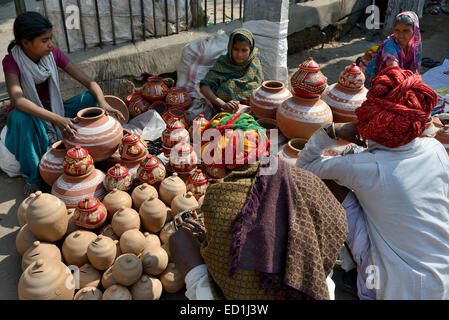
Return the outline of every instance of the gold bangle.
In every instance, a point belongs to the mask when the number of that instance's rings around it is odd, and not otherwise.
[[[333,135],[334,139],[337,139],[335,128],[335,124],[333,121],[331,126],[332,126]]]

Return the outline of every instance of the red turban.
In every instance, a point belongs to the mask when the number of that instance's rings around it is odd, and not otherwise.
[[[432,88],[422,82],[422,76],[407,70],[403,70],[396,66],[392,66],[381,71],[373,81],[367,95],[367,100],[355,112],[357,116],[357,130],[360,136],[364,139],[370,139],[382,145],[393,148],[407,144],[422,134],[425,129],[426,122],[437,103],[437,94]]]

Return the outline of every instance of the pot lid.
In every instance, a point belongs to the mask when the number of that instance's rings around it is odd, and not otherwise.
[[[80,160],[85,158],[89,156],[89,155],[88,151],[80,146],[75,146],[75,147],[68,150],[66,154],[68,157],[76,160]]]
[[[156,167],[160,164],[160,161],[155,157],[154,157],[150,154],[149,153],[143,161],[142,161],[140,165],[143,170],[150,169],[152,169]]]
[[[94,211],[98,208],[101,203],[99,199],[94,197],[88,197],[84,199],[79,201],[78,204],[77,209],[80,211],[86,212],[90,212]]]
[[[197,122],[201,125],[205,123],[209,123],[209,122],[204,116],[204,114],[199,114],[199,115],[194,121],[194,123],[198,123]]]
[[[311,57],[308,58],[308,59],[303,62],[299,65],[299,68],[304,71],[315,72],[317,72],[321,70],[321,68],[319,64]]]
[[[108,175],[113,178],[121,178],[127,176],[129,173],[129,169],[125,166],[123,166],[119,163],[116,164],[107,171]]]
[[[344,68],[344,72],[351,74],[361,74],[362,72],[360,68],[354,63],[351,63],[353,64],[347,66]]]
[[[173,117],[169,122],[167,125],[166,130],[171,131],[182,129],[185,129],[184,125],[182,123],[179,119],[178,117]]]
[[[125,136],[122,141],[127,144],[134,144],[138,142],[141,138],[137,133],[130,133]]]
[[[197,169],[196,171],[189,176],[189,181],[194,184],[203,184],[207,183],[208,180],[202,172],[202,170],[201,169]]]

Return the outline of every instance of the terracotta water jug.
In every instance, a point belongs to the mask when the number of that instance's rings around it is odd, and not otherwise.
[[[35,193],[36,197],[32,199],[26,211],[28,226],[40,241],[54,242],[60,240],[65,235],[68,225],[67,209],[65,204],[58,198],[50,194],[39,191]]]
[[[156,157],[148,154],[146,158],[141,162],[140,166],[137,171],[137,179],[143,183],[146,183],[153,186],[157,186],[164,180],[166,175],[166,171],[165,167],[160,160]]]
[[[100,270],[105,270],[112,266],[115,260],[116,256],[116,244],[111,238],[101,235],[100,234],[97,238],[90,242],[88,246],[87,253],[88,259],[90,263],[95,269]]]
[[[185,285],[184,278],[180,271],[177,269],[175,263],[169,263],[166,269],[159,277],[161,281],[164,290],[168,292],[169,293],[175,293],[181,290]]]
[[[177,215],[179,213],[191,208],[198,207],[199,205],[192,192],[188,192],[185,194],[176,196],[173,200],[171,204],[172,214],[173,217]]]
[[[20,255],[23,255],[32,246],[34,242],[39,240],[29,228],[27,223],[26,225],[22,226],[17,235],[15,245],[16,243],[16,248]]]
[[[145,236],[137,229],[131,229],[126,231],[121,235],[120,240],[120,249],[122,253],[122,254],[126,254],[131,253],[136,255],[137,256],[141,254],[144,249],[145,245]]]
[[[143,265],[143,269],[145,273],[152,275],[158,275],[162,273],[167,267],[168,263],[168,254],[163,248],[159,246],[151,247],[145,249],[142,253],[140,257]]]
[[[187,189],[185,184],[181,178],[180,179],[176,172],[170,176],[164,179],[159,187],[159,191],[160,199],[170,206],[173,199],[177,195],[186,193]]]
[[[103,226],[99,234],[110,238],[113,240],[119,240],[119,236],[115,234],[115,233],[112,228],[112,225],[110,224]]]
[[[80,289],[86,287],[98,287],[100,283],[101,279],[101,273],[88,263],[86,263],[79,268],[79,285]]]
[[[449,125],[444,125],[437,133],[435,137],[436,139],[442,143],[449,155]]]
[[[188,174],[192,172],[196,168],[198,161],[198,157],[193,147],[187,142],[179,143],[173,147],[173,149],[170,155],[169,162],[170,166],[172,170],[180,174]]]
[[[106,195],[102,202],[105,206],[107,210],[108,214],[108,220],[111,221],[113,216],[117,211],[123,207],[127,208],[131,208],[132,206],[132,198],[127,192],[114,188],[111,192]]]
[[[77,291],[74,297],[74,300],[102,300],[103,293],[97,288],[95,287],[85,287]]]
[[[124,232],[133,229],[140,230],[140,217],[137,211],[131,208],[122,207],[115,213],[112,219],[111,224],[113,230],[115,234],[120,238]]]
[[[82,228],[90,230],[98,229],[106,223],[107,217],[107,211],[105,206],[101,202],[98,198],[92,197],[88,197],[80,200],[74,213],[74,217],[76,224]]]
[[[166,220],[167,211],[166,206],[161,200],[155,197],[152,197],[147,200],[143,202],[140,208],[139,213],[145,230],[155,233],[159,232],[162,228]]]
[[[188,93],[186,88],[181,86],[176,86],[169,89],[166,96],[165,101],[169,107],[175,106],[186,110],[189,109],[192,103],[192,99],[190,94]]]
[[[40,259],[47,260],[52,260],[62,261],[62,256],[60,251],[58,247],[51,243],[42,243],[39,241],[35,241],[31,247],[27,249],[27,251],[23,254],[21,266],[23,271],[30,265],[34,262]]]
[[[141,91],[144,98],[149,101],[153,101],[162,100],[166,97],[168,90],[168,88],[161,77],[153,76],[152,76],[148,78],[146,82],[143,86]]]
[[[139,134],[132,132],[125,135],[122,139],[118,149],[122,160],[128,160],[130,161],[142,158],[147,152],[148,145],[144,141]]]
[[[168,241],[171,235],[177,231],[174,228],[174,224],[172,223],[166,223],[160,232],[159,236],[162,243],[163,244],[168,243]]]
[[[144,274],[130,289],[134,301],[135,300],[159,300],[161,296],[163,288],[161,281],[157,278],[153,276]]]
[[[190,141],[192,144],[197,143],[201,144],[202,138],[202,134],[206,126],[209,122],[204,116],[203,114],[199,114],[199,116],[192,121],[192,125],[190,127],[188,131],[189,133]]]
[[[186,185],[187,189],[187,191],[191,192],[197,200],[202,196],[206,194],[207,187],[208,185],[208,181],[204,174],[203,174],[201,169],[197,169],[196,172],[192,173],[189,177],[188,181]]]
[[[181,142],[189,142],[189,134],[185,127],[179,120],[180,119],[176,117],[170,120],[167,124],[166,129],[162,133],[162,138],[163,146],[167,148],[172,148],[177,144]]]
[[[90,231],[83,230],[79,230],[72,233],[66,237],[63,243],[62,248],[62,252],[65,262],[69,265],[76,265],[79,267],[89,262],[87,254],[87,249],[91,241],[93,241],[97,236],[96,234]]]
[[[293,138],[295,139],[290,139],[286,145],[281,150],[278,155],[280,159],[285,161],[294,166],[296,165],[296,163],[299,153],[304,147],[307,142],[307,140],[302,138]]]
[[[139,186],[134,189],[131,195],[133,203],[134,208],[138,211],[140,210],[140,207],[143,202],[143,201],[147,200],[152,197],[158,197],[158,193],[155,187],[152,186],[146,183],[143,183],[143,184]]]
[[[17,212],[18,221],[20,226],[23,227],[27,222],[26,215],[26,211],[32,199],[36,197],[35,193],[31,193],[28,197],[23,200],[19,206]]]
[[[18,289],[18,296],[20,300],[72,300],[75,292],[74,278],[69,268],[65,264],[60,261],[54,260],[45,260],[41,259],[34,262],[25,269],[19,280]]]
[[[112,285],[105,290],[103,294],[102,300],[132,300],[132,295],[130,291],[124,286],[118,285]]]
[[[77,115],[77,121],[74,125],[77,130],[77,134],[72,138],[64,138],[64,143],[68,149],[72,148],[78,145],[88,150],[94,161],[99,162],[107,159],[115,152],[121,141],[123,133],[122,125],[113,117],[105,114],[104,108],[91,107],[79,111]]]
[[[144,250],[148,248],[161,246],[161,242],[159,238],[156,234],[152,234],[148,232],[146,232],[144,233],[145,239],[145,246]]]
[[[141,93],[142,92],[135,92],[131,94],[126,98],[129,112],[131,116],[131,117],[135,117],[149,110],[150,106],[151,103],[144,99]]]
[[[187,117],[186,112],[183,108],[175,107],[177,106],[173,106],[168,108],[165,112],[161,114],[162,119],[164,120],[167,125],[176,118],[180,121],[185,128],[188,128],[190,123]]]
[[[288,89],[286,89],[284,83],[274,80],[269,80],[264,82],[263,82],[261,86],[253,92],[250,98],[250,106],[253,113],[256,117],[263,118],[267,118],[276,119],[276,112],[278,108],[284,101],[292,96]]]
[[[134,284],[141,277],[143,270],[142,263],[139,258],[135,255],[130,253],[120,255],[116,260],[112,268],[112,273],[115,280],[118,284],[125,286],[130,286]]]
[[[114,285],[118,284],[113,277],[112,272],[112,266],[109,268],[103,273],[101,281],[102,286],[106,289]]]
[[[47,184],[51,186],[57,179],[57,178],[63,174],[63,161],[66,155],[67,149],[62,141],[58,141],[51,145],[51,149],[46,152],[41,159],[39,165],[39,172],[41,177]]]
[[[292,88],[296,95],[305,98],[316,98],[320,96],[323,92],[327,86],[327,79],[321,71],[321,68],[319,64],[315,62],[313,58],[309,57],[308,59],[303,62],[299,65],[299,69],[293,75],[290,80]]]
[[[127,191],[131,190],[133,184],[133,180],[130,173],[128,168],[124,165],[117,163],[112,167],[108,169],[107,174],[103,183],[104,187],[106,191],[110,192],[115,189],[122,191]]]
[[[64,173],[70,176],[80,176],[88,174],[94,170],[94,164],[93,159],[86,149],[79,147],[81,146],[76,146],[73,148],[68,149],[64,158],[63,163],[63,167]]]

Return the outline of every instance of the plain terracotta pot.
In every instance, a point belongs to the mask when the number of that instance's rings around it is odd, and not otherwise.
[[[166,206],[162,201],[155,197],[151,197],[151,198],[143,202],[140,208],[139,213],[145,230],[155,233],[159,232],[165,224],[167,214],[167,210]]]
[[[18,220],[20,227],[23,227],[26,223],[27,225],[26,211],[32,199],[33,199],[37,196],[36,195],[35,193],[31,193],[29,196],[22,201],[18,208],[17,213]]]
[[[286,89],[284,83],[274,80],[270,80],[263,82],[261,86],[253,92],[250,98],[250,106],[253,113],[256,117],[263,118],[267,118],[276,119],[276,113],[277,109],[284,101],[292,96],[292,95],[288,89]]]
[[[65,234],[67,230],[68,224],[67,209],[65,204],[58,198],[50,194],[39,191],[35,193],[36,197],[31,200],[26,212],[28,226],[40,241],[54,242],[60,240]]]
[[[176,172],[170,176],[164,179],[159,187],[159,191],[160,199],[170,206],[173,198],[180,194],[183,194],[187,192],[185,182],[180,178]]]
[[[108,214],[108,220],[111,221],[113,216],[119,209],[123,207],[130,208],[132,207],[132,198],[127,192],[119,190],[115,188],[111,191],[111,192],[106,195],[102,202],[105,206],[107,210]]]
[[[157,278],[153,276],[147,275],[143,275],[131,288],[131,293],[134,300],[159,300],[161,296],[163,288],[161,281]]]
[[[100,230],[100,235],[102,235],[110,238],[113,240],[119,240],[120,237],[119,236],[115,234],[114,229],[113,231],[112,226],[113,225],[109,224],[105,226]]]
[[[90,231],[83,230],[79,230],[72,233],[66,237],[63,243],[62,248],[62,252],[65,262],[69,265],[76,265],[80,267],[88,262],[87,249],[91,241],[93,241],[97,236],[96,234]]]
[[[40,175],[45,182],[50,186],[64,173],[63,166],[63,161],[66,155],[67,149],[62,141],[58,141],[51,145],[51,149],[46,152],[41,159],[39,165],[39,171]]]
[[[140,230],[140,217],[138,213],[134,209],[130,208],[123,207],[115,213],[112,219],[111,224],[113,230],[115,234],[120,238],[124,232],[128,230],[135,229]]]
[[[120,239],[120,249],[122,253],[122,254],[131,253],[136,255],[137,257],[144,250],[145,244],[145,236],[137,229],[126,230],[121,236]]]
[[[158,275],[162,273],[167,267],[168,263],[168,255],[166,251],[162,247],[158,246],[152,247],[147,247],[142,253],[140,257],[143,265],[143,269],[145,273],[152,275]]]
[[[133,203],[134,208],[138,211],[140,210],[140,207],[142,203],[152,197],[158,197],[158,193],[155,187],[152,186],[146,183],[143,183],[143,184],[139,186],[134,189],[131,195]]]
[[[62,257],[61,253],[59,249],[56,245],[49,243],[42,243],[39,241],[35,241],[31,247],[27,249],[27,251],[23,254],[21,266],[23,271],[30,265],[34,262],[40,259],[47,260],[53,260],[62,261]]]
[[[24,253],[31,247],[32,247],[34,242],[39,240],[30,229],[29,230],[28,224],[25,224],[19,231],[16,237],[16,248],[19,253],[23,256]]]
[[[135,255],[130,253],[120,255],[116,260],[112,268],[112,272],[114,280],[119,284],[125,286],[130,286],[137,282],[141,276],[143,271],[142,263],[139,258]]]
[[[65,264],[60,261],[54,260],[45,260],[41,259],[34,262],[25,269],[19,280],[18,289],[18,296],[20,300],[72,300],[75,292],[75,286],[66,284],[74,284],[74,279],[69,268]]]
[[[299,153],[304,147],[307,142],[307,140],[302,138],[293,138],[295,139],[290,139],[286,145],[284,147],[279,153],[279,158],[285,161],[294,166],[296,165],[296,163]]]
[[[145,239],[145,246],[144,250],[148,248],[155,247],[159,247],[161,246],[161,242],[159,238],[156,234],[152,234],[148,232],[146,232],[144,233]]]
[[[171,223],[166,223],[165,225],[162,229],[159,235],[162,244],[168,243],[168,241],[171,235],[177,231],[174,228],[174,227],[173,223],[169,222]]]
[[[84,287],[77,292],[74,297],[74,300],[102,300],[103,293],[97,288],[95,287]]]
[[[85,264],[79,268],[79,283],[80,289],[86,287],[98,287],[100,283],[102,274],[97,270],[90,264],[87,263]]]
[[[103,273],[101,281],[102,286],[106,289],[112,286],[113,285],[118,284],[113,277],[112,272],[112,266],[109,268]]]
[[[198,207],[199,205],[192,192],[187,192],[187,193],[180,195],[176,196],[173,200],[171,206],[172,211],[172,215],[173,217],[182,212],[191,208]]]
[[[180,291],[185,285],[184,278],[180,271],[177,269],[175,263],[169,263],[166,269],[159,277],[161,281],[163,287],[166,292],[171,293],[175,293]]]
[[[90,263],[95,269],[100,270],[105,270],[112,266],[115,260],[117,251],[115,242],[111,238],[104,236],[100,235],[90,243],[88,247],[87,252],[88,259]]]
[[[113,154],[120,144],[123,134],[123,129],[121,124],[113,117],[105,114],[105,111],[101,108],[91,107],[82,110],[78,112],[75,127],[77,130],[77,134],[72,138],[64,138],[64,143],[68,149],[72,148],[76,146],[80,146],[88,150],[89,154],[93,157],[94,161],[98,162],[106,160]]]
[[[124,286],[118,285],[112,285],[104,291],[103,295],[102,300],[132,300],[132,295],[130,291]]]

